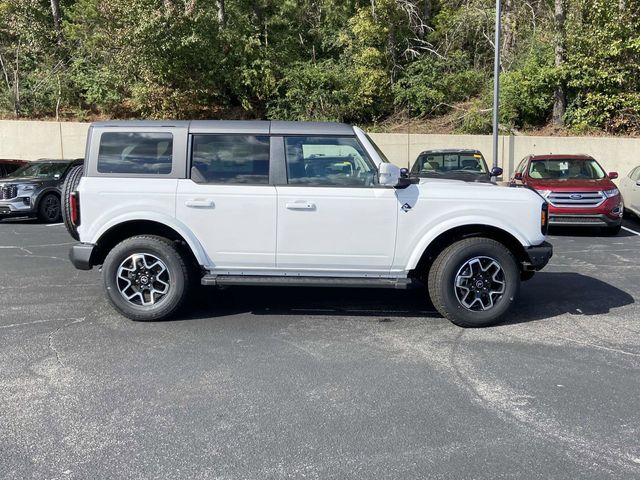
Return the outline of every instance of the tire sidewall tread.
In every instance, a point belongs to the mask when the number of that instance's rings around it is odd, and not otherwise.
[[[63,222],[68,232],[75,240],[79,240],[79,234],[76,226],[71,222],[71,215],[70,194],[77,189],[84,172],[84,165],[78,165],[71,168],[62,186],[61,201],[61,207]]]
[[[103,282],[107,297],[114,308],[129,319],[137,321],[157,321],[169,318],[182,306],[189,291],[192,280],[192,274],[187,260],[181,250],[175,246],[173,242],[163,237],[151,235],[140,235],[123,240],[112,249],[106,257],[103,266]],[[127,302],[121,295],[118,289],[115,277],[118,267],[124,259],[134,253],[150,253],[161,259],[167,266],[172,276],[172,281],[169,297],[165,298],[156,308],[137,308]]]
[[[428,289],[433,305],[439,313],[456,325],[463,327],[483,327],[498,324],[514,302],[520,287],[520,269],[514,256],[504,245],[497,241],[482,237],[471,237],[454,243],[441,252],[431,267],[428,278]],[[453,286],[454,279],[460,267],[468,260],[477,256],[488,256],[497,259],[505,273],[506,291],[491,310],[485,311],[470,311],[464,308],[457,300]]]

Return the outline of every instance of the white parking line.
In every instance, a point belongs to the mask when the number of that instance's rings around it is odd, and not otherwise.
[[[624,226],[620,227],[624,230],[634,234],[640,236],[640,232],[633,230]]]
[[[45,225],[48,227],[57,226],[63,225],[63,223],[56,223],[54,224],[49,224]]]

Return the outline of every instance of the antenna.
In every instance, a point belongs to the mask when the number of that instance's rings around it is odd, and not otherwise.
[[[409,116],[409,121],[407,127],[407,168],[410,172],[411,168],[410,147],[410,133],[411,119]]]

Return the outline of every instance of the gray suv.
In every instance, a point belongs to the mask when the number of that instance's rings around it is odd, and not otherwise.
[[[10,217],[37,217],[44,222],[51,223],[59,221],[61,217],[61,191],[63,183],[69,171],[73,166],[82,165],[83,160],[55,160],[43,159],[36,161],[29,162],[15,171],[11,175],[0,180],[0,220]]]

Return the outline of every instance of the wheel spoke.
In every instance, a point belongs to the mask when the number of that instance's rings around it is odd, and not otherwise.
[[[454,281],[454,288],[456,296],[460,304],[465,308],[472,311],[484,311],[489,310],[494,307],[506,290],[506,282],[504,276],[504,272],[499,262],[492,258],[484,256],[479,256],[467,260],[459,269]]]
[[[124,259],[119,266],[116,275],[116,283],[121,296],[128,302],[137,306],[148,307],[162,301],[171,290],[171,279],[169,271],[165,263],[157,257],[148,253],[135,253]]]

